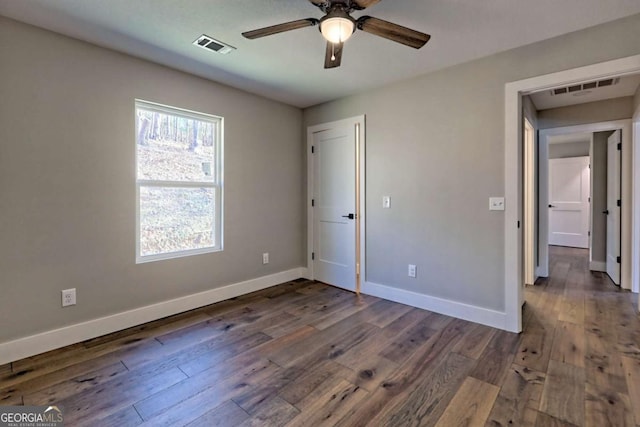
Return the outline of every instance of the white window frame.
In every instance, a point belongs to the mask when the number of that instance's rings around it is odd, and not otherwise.
[[[223,161],[224,129],[224,118],[204,113],[159,104],[139,99],[135,99],[134,115],[135,119],[135,133],[134,138],[135,158],[136,194],[136,264],[151,262],[222,251],[223,247]],[[183,117],[200,121],[217,123],[214,146],[215,154],[213,181],[209,182],[204,181],[192,182],[138,179],[138,153],[137,140],[139,121],[136,116],[138,108],[150,111]],[[203,248],[193,249],[142,256],[140,252],[140,187],[181,188],[211,188],[215,189],[214,233],[216,237],[215,246]]]

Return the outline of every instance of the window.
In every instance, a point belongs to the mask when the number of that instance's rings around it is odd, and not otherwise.
[[[137,100],[136,105],[137,233],[137,250],[136,259],[138,263],[205,253],[222,250],[222,118]]]

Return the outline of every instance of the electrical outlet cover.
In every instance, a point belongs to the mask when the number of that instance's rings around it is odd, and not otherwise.
[[[72,289],[68,289],[64,290],[61,291],[62,295],[62,307],[70,306],[72,305],[76,305],[76,290],[77,289],[73,288]]]
[[[504,211],[505,209],[505,198],[503,197],[490,197],[490,210],[495,211]]]

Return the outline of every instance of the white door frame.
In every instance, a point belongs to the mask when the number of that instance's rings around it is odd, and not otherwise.
[[[612,121],[540,130],[539,175],[539,208],[538,212],[539,224],[539,263],[537,272],[540,277],[549,277],[549,255],[548,244],[549,216],[548,212],[549,196],[548,192],[549,174],[548,165],[549,139],[554,136],[578,133],[592,133],[622,129],[623,151],[630,153],[633,139],[631,135],[631,120]],[[631,240],[623,238],[621,258],[622,256],[623,262],[621,266],[621,279],[625,276],[625,284],[632,283],[631,276],[632,263],[626,262],[623,259],[631,260]],[[626,209],[629,214],[626,223],[623,219],[621,225],[621,236],[630,235],[631,224],[630,215],[631,209]],[[623,159],[623,164],[628,166],[623,170],[622,176],[630,177],[628,170],[632,163]],[[623,182],[623,187],[630,188],[631,181]],[[630,201],[629,192],[625,191],[623,197]],[[623,207],[622,218],[626,215]],[[625,157],[629,160],[629,156],[625,153]]]
[[[633,164],[632,177],[633,185],[633,196],[632,241],[632,257],[633,264],[631,274],[632,284],[634,292],[639,292],[638,301],[638,305],[640,308],[640,290],[638,289],[640,285],[640,267],[636,264],[640,263],[640,228],[640,104],[633,117]]]
[[[522,220],[523,206],[523,168],[522,164],[523,154],[522,131],[522,96],[529,93],[591,80],[599,80],[624,75],[640,73],[640,55],[628,57],[535,77],[505,84],[505,146],[504,152],[505,170],[505,192],[504,269],[505,303],[505,329],[514,332],[522,332],[522,311],[520,306],[523,278],[523,231],[519,226]],[[634,221],[631,254],[632,277],[637,277],[640,261],[640,241],[637,230],[640,224]],[[640,142],[637,137],[633,143],[633,170],[640,171]],[[629,200],[633,203],[633,218],[637,218],[637,211],[640,207],[640,200]],[[636,173],[632,185],[635,193],[640,185],[639,173]],[[637,281],[632,286],[637,290]]]
[[[525,285],[534,285],[537,276],[536,271],[535,234],[535,218],[536,214],[535,209],[536,202],[535,197],[535,181],[529,180],[525,182],[524,191],[524,259]],[[524,174],[535,173],[535,157],[536,147],[535,128],[525,116],[524,121],[525,138],[524,141]]]
[[[357,176],[356,189],[356,222],[357,226],[356,237],[356,249],[358,253],[356,257],[356,292],[359,292],[365,281],[366,270],[365,265],[366,258],[365,233],[365,196],[366,192],[365,171],[365,139],[366,135],[365,128],[365,115],[355,117],[307,127],[307,256],[307,279],[315,280],[314,265],[312,257],[314,246],[314,210],[312,206],[312,200],[314,196],[314,162],[312,150],[314,134],[338,126],[352,126],[355,133],[357,156],[356,172]]]

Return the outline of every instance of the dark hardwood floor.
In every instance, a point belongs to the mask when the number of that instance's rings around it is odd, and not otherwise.
[[[604,275],[587,271],[586,251],[554,247],[552,251],[551,277],[528,289],[524,312],[525,332],[518,335],[367,296],[358,299],[352,294],[323,284],[300,280],[12,363],[0,367],[0,405],[55,403],[64,407],[66,426],[113,426],[284,426],[415,426],[640,426],[640,319],[637,313],[637,295],[618,290]]]

